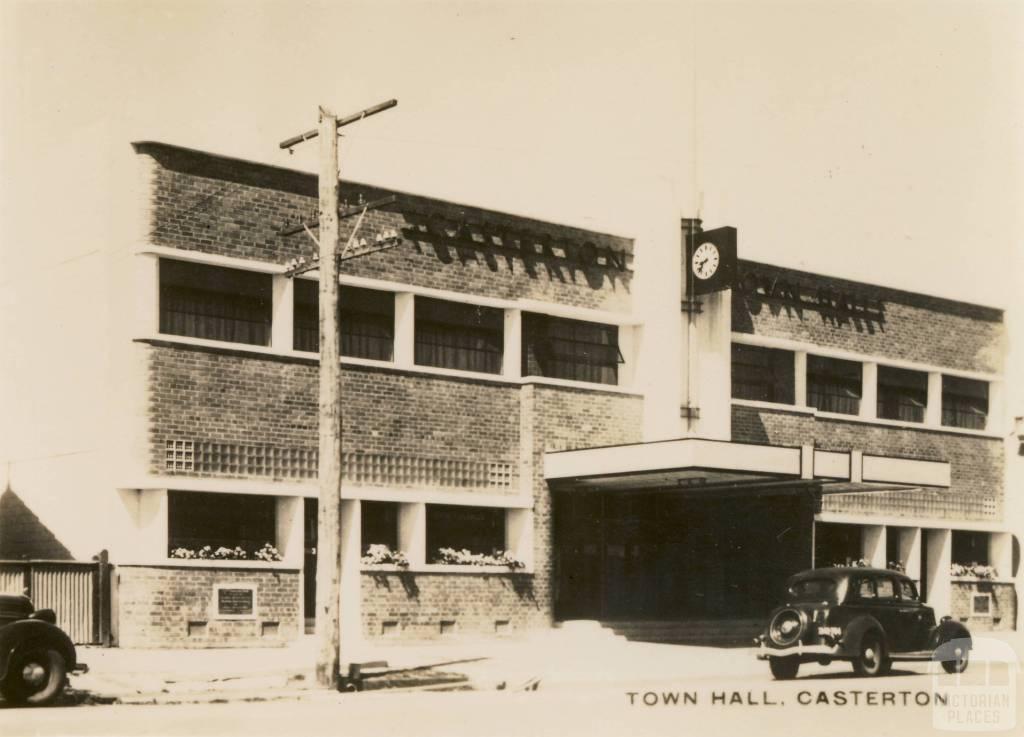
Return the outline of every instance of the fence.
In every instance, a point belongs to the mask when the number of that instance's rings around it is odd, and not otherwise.
[[[37,609],[54,609],[58,624],[76,644],[110,644],[111,604],[110,573],[111,568],[105,552],[100,554],[99,560],[90,562],[43,560],[0,561],[0,594],[25,594],[30,598]]]

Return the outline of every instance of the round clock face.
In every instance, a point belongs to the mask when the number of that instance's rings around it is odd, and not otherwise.
[[[694,274],[699,279],[706,280],[712,277],[716,272],[718,268],[720,259],[718,248],[713,244],[709,242],[704,242],[693,252],[691,267]]]

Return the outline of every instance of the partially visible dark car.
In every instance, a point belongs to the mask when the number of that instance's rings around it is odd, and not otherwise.
[[[0,691],[7,702],[17,704],[44,705],[52,702],[61,695],[67,682],[68,671],[84,672],[88,667],[77,662],[75,647],[68,636],[56,624],[56,614],[50,609],[36,610],[28,597],[17,595],[0,595]]]
[[[826,665],[835,660],[848,660],[859,675],[876,676],[889,672],[894,661],[927,661],[937,658],[948,673],[963,672],[967,666],[971,644],[970,634],[964,626],[948,617],[937,623],[933,609],[921,602],[914,581],[897,571],[856,567],[816,568],[799,573],[787,581],[784,603],[773,610],[764,633],[757,638],[758,659],[767,660],[773,676],[778,679],[795,678],[801,663],[814,662]]]

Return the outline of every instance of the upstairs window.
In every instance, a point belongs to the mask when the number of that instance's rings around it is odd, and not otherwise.
[[[496,374],[501,373],[503,348],[503,311],[494,308],[443,301],[416,296],[415,301],[415,363],[419,365]]]
[[[618,344],[618,326],[526,313],[523,317],[524,350],[522,360],[522,372],[524,376],[535,375],[579,381],[614,385],[618,385],[618,368],[623,359]]]
[[[789,351],[738,344],[732,344],[732,398],[790,404],[794,404],[794,354]]]
[[[807,382],[808,404],[822,411],[854,415],[859,413],[862,390],[862,365],[857,362],[812,355],[807,357]]]
[[[393,359],[394,329],[394,294],[388,292],[352,287],[341,287],[339,295],[340,351],[342,356],[388,361]],[[319,352],[319,282],[307,280],[296,280],[294,317],[293,344],[295,350]]]
[[[887,419],[919,423],[924,421],[927,398],[928,377],[926,373],[887,366],[879,366],[877,375],[878,379],[877,390],[877,417]]]
[[[195,263],[161,259],[159,268],[160,288],[160,333],[255,345],[269,346],[271,333],[271,275]]]
[[[988,404],[988,383],[981,381],[945,375],[942,378],[942,425],[963,428],[984,430],[987,424]]]

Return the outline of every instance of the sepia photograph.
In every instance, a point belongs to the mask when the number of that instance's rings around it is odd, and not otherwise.
[[[249,0],[0,0],[0,735],[273,736],[873,735],[1018,734],[1024,729],[1021,539],[1024,534],[1024,4],[1016,0]]]

